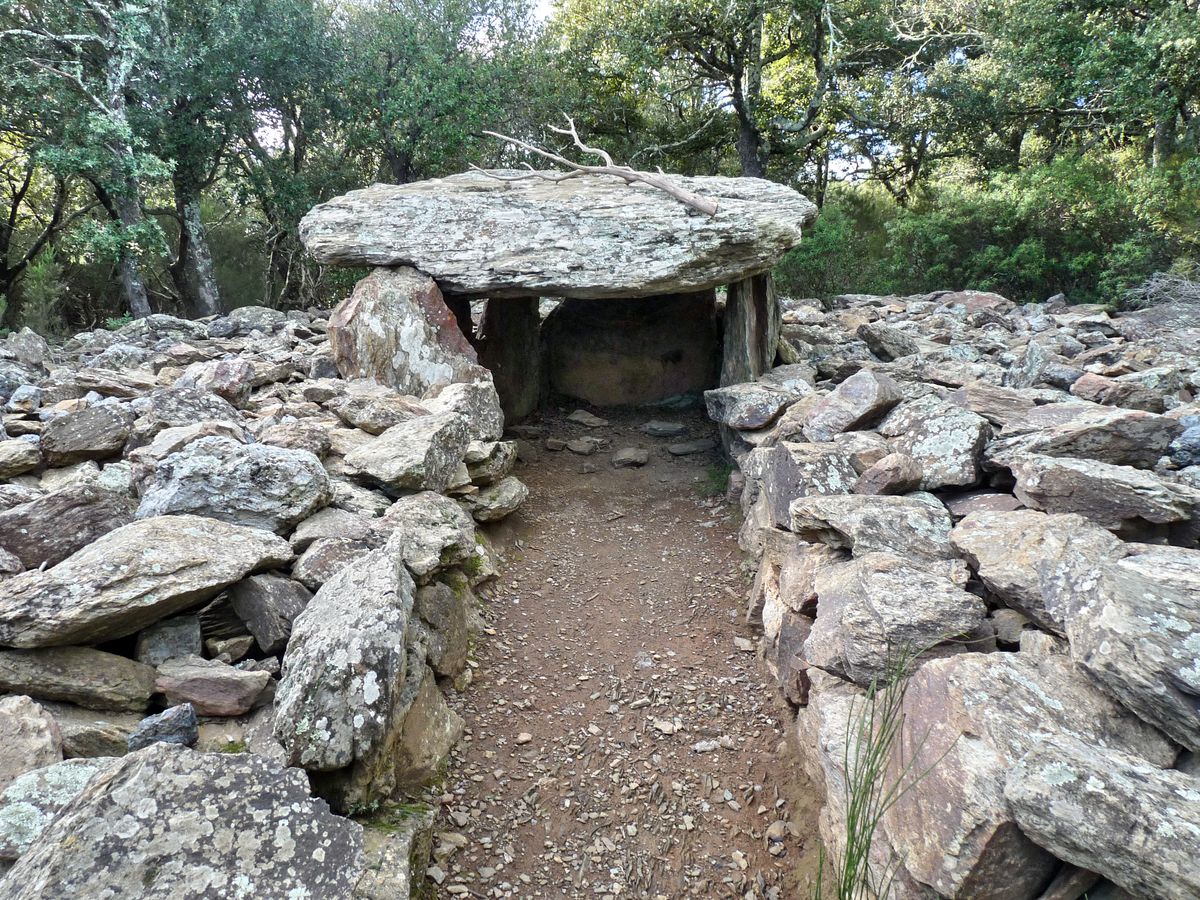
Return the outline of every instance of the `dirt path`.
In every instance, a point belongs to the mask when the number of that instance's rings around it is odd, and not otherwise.
[[[468,734],[452,759],[435,851],[441,896],[510,897],[799,897],[815,851],[814,798],[785,742],[785,710],[768,684],[740,614],[748,583],[736,542],[737,510],[712,493],[715,452],[675,459],[664,450],[670,440],[638,432],[647,415],[610,416],[611,425],[591,430],[556,418],[542,422],[542,438],[598,437],[609,444],[592,456],[547,451],[517,472],[530,488],[530,500],[504,527],[507,567],[485,597],[491,631],[476,650],[475,683],[454,702],[468,723]],[[612,451],[639,445],[651,452],[644,468],[613,469]],[[689,438],[714,437],[711,426],[695,414],[659,416],[686,424]]]

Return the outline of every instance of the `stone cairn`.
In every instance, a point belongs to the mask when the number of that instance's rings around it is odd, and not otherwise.
[[[1067,305],[1062,297],[1022,307],[990,293],[962,292],[909,297],[852,296],[784,304],[781,355],[791,363],[706,393],[709,415],[721,424],[740,471],[743,547],[758,563],[748,614],[763,625],[762,654],[798,713],[797,727],[813,780],[826,791],[820,832],[833,860],[845,851],[848,797],[867,690],[891,677],[898,657],[917,652],[903,697],[901,731],[888,760],[885,784],[904,789],[875,832],[869,867],[891,898],[995,898],[999,900],[1200,897],[1200,335],[1200,309],[1192,306],[1115,315],[1098,306]]]
[[[742,381],[762,374],[774,358],[779,322],[767,272],[816,211],[794,191],[751,179],[680,179],[720,203],[716,216],[698,216],[659,191],[588,177],[561,183],[502,183],[475,173],[436,182],[361,190],[313,210],[302,229],[319,262],[376,267],[333,314],[250,307],[196,322],[156,314],[113,331],[86,332],[55,348],[27,330],[0,341],[0,828],[0,894],[6,898],[405,898],[424,872],[433,813],[391,805],[435,776],[464,725],[441,692],[469,684],[468,643],[482,625],[473,591],[499,563],[481,526],[513,513],[528,493],[512,472],[518,447],[502,439],[505,420],[531,411],[543,390],[537,297],[550,293],[571,303],[697,304],[711,316],[714,286],[730,284],[724,365]],[[469,337],[470,300],[489,297],[482,362]]]

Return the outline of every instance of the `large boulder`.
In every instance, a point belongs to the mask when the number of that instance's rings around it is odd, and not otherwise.
[[[1069,596],[1061,588],[1075,583],[1094,585],[1105,560],[1125,554],[1125,545],[1114,536],[1077,515],[1051,515],[1029,510],[1013,511],[982,511],[969,514],[952,530],[951,539],[954,548],[966,558],[985,587],[1011,607],[1023,613],[1043,628],[1060,635],[1066,634]]]
[[[49,465],[59,467],[87,460],[97,460],[119,455],[131,431],[133,416],[128,410],[116,405],[103,404],[93,406],[52,419],[42,432],[42,452]]]
[[[1153,724],[1189,750],[1200,750],[1200,716],[1196,715],[1200,691],[1200,550],[1163,546],[1130,544],[1128,556],[1104,559],[1090,579],[1071,579],[1058,583],[1059,603],[1067,610],[1066,631],[1074,660],[1106,691],[1142,719]]]
[[[36,838],[5,879],[6,895],[14,900],[137,897],[147,900],[194,900],[243,897],[317,897],[348,900],[363,865],[361,827],[331,814],[323,801],[311,799],[305,774],[254,754],[198,753],[176,745],[158,743],[128,756],[91,779]]]
[[[753,451],[759,468],[759,488],[773,524],[780,528],[791,528],[790,508],[793,501],[802,497],[848,493],[858,479],[846,453],[833,446],[810,443],[796,443],[784,441],[772,448]]]
[[[270,533],[197,516],[165,516],[140,520],[110,532],[49,569],[20,574],[7,582],[0,603],[0,645],[24,648],[101,642],[130,635],[152,623],[208,599],[251,572],[286,564],[293,557],[288,543]]]
[[[80,794],[94,775],[113,766],[118,761],[110,756],[87,759],[70,759],[52,763],[25,773],[12,781],[0,795],[0,862],[11,863],[22,855],[64,806]]]
[[[1200,515],[1200,490],[1164,480],[1145,470],[1088,460],[1039,456],[1030,456],[1012,463],[1010,467],[1016,480],[1014,494],[1028,507],[1050,513],[1076,513],[1109,530],[1118,531],[1127,525],[1142,523],[1166,524],[1187,521]]]
[[[547,318],[542,328],[548,382],[553,391],[600,406],[649,404],[675,395],[701,391],[716,384],[718,351],[714,296],[711,291],[638,300],[596,300],[572,299],[564,301]]]
[[[43,565],[54,565],[103,535],[132,521],[133,503],[129,497],[89,483],[77,482],[0,512],[0,548],[11,553],[19,559],[26,569],[35,569]]]
[[[803,497],[791,503],[791,531],[807,540],[820,540],[838,548],[848,549],[856,556],[877,551],[889,552],[907,558],[929,561],[954,559],[955,553],[950,544],[951,519],[947,509],[930,494],[915,494],[903,497],[887,496],[835,495]]]
[[[441,412],[416,418],[391,427],[378,437],[347,454],[344,461],[354,471],[360,472],[385,487],[395,490],[443,490],[452,480],[465,455],[470,437],[463,419],[454,412]]]
[[[864,369],[841,382],[833,391],[812,408],[804,425],[804,434],[811,441],[819,442],[832,440],[836,435],[872,425],[900,401],[903,395],[899,386],[890,377]]]
[[[981,476],[981,455],[992,430],[985,419],[974,413],[948,403],[933,395],[928,395],[907,403],[893,410],[879,427],[881,434],[895,437],[893,448],[915,460],[922,471],[920,486],[926,490],[971,486],[978,482]]]
[[[28,695],[41,699],[71,702],[91,709],[144,711],[154,690],[154,670],[148,666],[122,656],[87,647],[51,647],[31,650],[0,650],[0,691]]]
[[[708,217],[647,184],[628,186],[613,178],[587,176],[558,181],[526,177],[517,181],[501,181],[474,172],[404,185],[379,185],[352,192],[312,209],[300,225],[304,246],[321,264],[411,266],[429,274],[448,293],[495,297],[557,296],[616,299],[705,290],[769,270],[786,250],[799,243],[802,228],[816,217],[816,207],[789,187],[758,179],[665,176],[672,184],[717,202],[717,214]]]
[[[1005,780],[1020,760],[1046,734],[1066,734],[1094,746],[1130,753],[1158,766],[1171,765],[1176,751],[1170,742],[1106,696],[1064,655],[1054,653],[1033,661],[1023,653],[965,653],[925,663],[910,676],[902,702],[903,731],[892,752],[887,778],[910,785],[884,816],[884,826],[909,875],[942,897],[987,900],[1030,900],[1038,896],[1060,862],[1022,833],[1004,796]]]
[[[1166,454],[1171,443],[1185,428],[1176,420],[1152,413],[1084,404],[1053,404],[1036,408],[1020,421],[1012,422],[1003,429],[999,439],[987,447],[986,457],[993,465],[1004,466],[1033,454],[1057,457],[1072,457],[1141,468],[1151,468]]]
[[[1200,896],[1200,781],[1193,775],[1160,768],[1135,755],[1060,738],[1034,746],[1008,776],[1004,794],[1019,826],[1028,837],[1061,859],[1100,874],[1138,897],[1178,900]]]
[[[303,610],[313,595],[299,582],[271,573],[248,577],[231,588],[229,594],[233,609],[254,637],[263,653],[272,654],[282,651],[286,645],[294,620]]]
[[[436,384],[468,380],[478,368],[476,355],[433,279],[409,267],[378,268],[356,285],[352,295],[334,310],[327,327],[334,360],[344,378],[367,378],[389,386],[404,394],[421,395]]]
[[[205,516],[239,525],[279,532],[286,531],[330,502],[332,493],[327,475],[318,458],[307,451],[286,449],[259,444],[244,444],[226,437],[204,437],[189,444],[182,450],[167,457],[157,465],[152,481],[145,487],[137,513],[139,518],[186,513]]]
[[[981,600],[944,577],[912,566],[899,557],[888,553],[868,553],[851,561],[822,569],[814,580],[817,599],[817,618],[803,647],[806,662],[866,687],[877,681],[882,684],[905,656],[924,653],[944,642],[973,632],[985,620],[986,608]]]
[[[239,716],[249,711],[262,694],[270,679],[268,671],[246,671],[219,661],[193,656],[169,660],[158,667],[155,688],[171,705],[190,704],[199,716]]]

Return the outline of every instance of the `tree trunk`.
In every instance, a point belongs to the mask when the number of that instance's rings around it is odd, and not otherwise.
[[[761,178],[765,176],[765,165],[761,134],[755,124],[750,119],[748,115],[738,110],[738,133],[736,145],[741,165],[742,176]]]
[[[144,318],[152,313],[139,259],[136,253],[126,248],[122,253],[119,267],[122,295],[126,306],[133,318]],[[140,193],[136,181],[129,179],[120,196],[115,197],[115,204],[118,220],[125,230],[136,229],[144,224],[145,220],[140,201]]]
[[[176,207],[179,219],[180,235],[178,267],[172,271],[177,287],[191,315],[201,317],[220,314],[222,310],[218,285],[215,277],[212,256],[202,222],[199,198],[188,194],[176,186]]]

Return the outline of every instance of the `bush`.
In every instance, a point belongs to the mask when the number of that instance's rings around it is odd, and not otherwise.
[[[64,334],[67,328],[62,315],[62,303],[68,290],[63,268],[58,262],[53,249],[46,249],[29,264],[22,275],[18,289],[21,295],[20,312],[21,324],[42,335]]]

